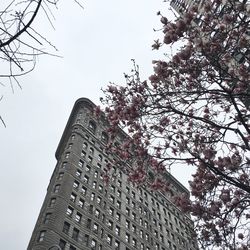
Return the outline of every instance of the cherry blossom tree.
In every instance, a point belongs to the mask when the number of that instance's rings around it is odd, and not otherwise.
[[[240,1],[232,0],[208,0],[203,4],[193,4],[173,21],[169,20],[159,12],[158,14],[163,25],[162,30],[162,38],[154,42],[153,49],[167,50],[172,45],[181,41],[183,46],[169,59],[153,61],[154,73],[146,80],[141,80],[138,68],[135,64],[131,74],[125,75],[127,85],[110,84],[104,92],[106,97],[102,100],[106,107],[105,111],[111,126],[109,130],[111,137],[110,150],[118,154],[123,162],[133,160],[132,168],[127,169],[131,180],[135,185],[146,185],[153,189],[172,193],[172,200],[185,212],[189,212],[195,219],[196,229],[201,248],[208,249],[232,249],[245,250],[250,248],[250,143],[250,129],[249,116],[250,93],[249,82],[250,78],[249,61],[250,32],[249,27],[250,4],[245,0]],[[183,165],[183,171],[191,165],[196,167],[196,172],[190,181],[191,198],[171,192],[171,185],[166,179],[162,178],[162,173],[178,165]],[[125,128],[129,135],[121,145],[116,144],[116,136],[120,128]],[[147,174],[153,171],[154,176]],[[182,5],[183,9],[188,6]]]

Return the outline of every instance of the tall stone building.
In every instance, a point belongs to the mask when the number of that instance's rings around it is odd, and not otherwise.
[[[83,250],[87,249],[106,250],[110,249],[131,250],[135,249],[144,250],[197,250],[196,240],[192,238],[192,220],[170,202],[169,195],[159,192],[153,192],[144,188],[137,189],[127,182],[127,175],[117,167],[113,167],[113,178],[108,185],[103,184],[102,174],[107,163],[112,161],[115,156],[106,154],[105,147],[109,139],[108,135],[105,131],[108,125],[104,117],[97,119],[93,114],[94,104],[88,99],[82,98],[76,101],[59,144],[56,154],[57,163],[49,184],[46,196],[43,204],[27,250],[59,249],[72,250]],[[167,174],[166,178],[174,185],[176,192],[189,193],[173,176]],[[117,138],[118,143],[126,135],[122,130]]]

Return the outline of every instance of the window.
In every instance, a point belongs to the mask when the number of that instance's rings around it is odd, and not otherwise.
[[[160,235],[160,238],[161,242],[165,242],[164,241],[163,235]]]
[[[118,173],[118,177],[121,178],[122,178],[122,172],[121,171]]]
[[[94,176],[94,178],[97,178],[98,177],[98,173],[99,172],[95,171]]]
[[[89,230],[91,227],[91,219],[87,219],[86,226]]]
[[[84,182],[87,183],[88,183],[89,179],[89,177],[85,175],[83,179]]]
[[[126,198],[126,202],[129,206],[130,202],[130,200],[127,196]]]
[[[91,247],[92,249],[96,249],[96,247],[97,243],[95,239],[92,239],[91,242]]]
[[[106,209],[106,201],[103,201],[103,208]]]
[[[130,221],[126,220],[126,221],[125,225],[128,230],[130,227]]]
[[[110,188],[112,192],[115,192],[115,186],[113,185],[112,184]]]
[[[112,245],[112,237],[109,235],[107,235],[107,243],[110,245]]]
[[[88,156],[88,159],[87,159],[89,163],[91,163],[93,159],[91,156]]]
[[[81,153],[81,157],[84,158],[86,157],[86,152],[82,150]],[[81,168],[84,164],[84,162],[80,160],[79,162],[82,162],[82,165]]]
[[[135,220],[136,220],[136,215],[133,211],[132,213],[132,219]]]
[[[146,232],[145,237],[146,241],[149,241],[149,236]]]
[[[97,182],[95,180],[92,185],[92,188],[95,189],[96,189]]]
[[[119,179],[118,181],[118,186],[121,187],[122,185],[122,183]]]
[[[84,207],[84,200],[80,199],[79,198],[78,205],[81,209],[82,208]]]
[[[157,239],[158,237],[158,233],[155,229],[154,234],[154,235]]]
[[[44,224],[47,224],[48,223],[51,216],[51,213],[46,213],[44,220]]]
[[[92,214],[93,212],[93,205],[89,205],[89,213]]]
[[[158,210],[160,209],[159,203],[157,201],[156,205]]]
[[[136,226],[134,225],[132,225],[132,232],[135,233],[136,233]]]
[[[88,145],[85,141],[83,144],[83,149],[87,149]]]
[[[156,212],[154,208],[153,207],[152,211],[155,216],[156,214]]]
[[[113,228],[113,223],[110,219],[107,224],[108,228],[112,230]]]
[[[101,238],[103,238],[104,232],[103,228],[101,228],[100,233]]]
[[[71,217],[73,213],[73,208],[72,207],[68,207],[66,211],[66,214]]]
[[[98,188],[99,192],[101,192],[102,194],[103,190],[103,186],[101,185],[100,184]]]
[[[69,250],[76,250],[76,247],[75,247],[71,245],[70,246]]]
[[[116,220],[119,222],[121,218],[121,215],[118,213],[116,213]]]
[[[167,209],[163,208],[164,215],[166,216],[166,210]]]
[[[175,241],[175,237],[173,233],[171,233],[171,236],[174,241]]]
[[[65,241],[61,239],[60,238],[59,244],[59,248],[60,246],[61,250],[65,250],[66,245],[66,241]]]
[[[60,184],[56,184],[58,185],[55,185],[54,189],[54,193],[58,193],[60,188]]]
[[[136,192],[132,191],[132,198],[136,199],[135,198],[135,193]]]
[[[75,139],[75,135],[72,135],[71,138],[71,140],[74,140]]]
[[[157,224],[156,219],[153,219],[153,223],[156,227]]]
[[[135,247],[136,247],[137,243],[136,239],[133,238],[132,241],[132,246]]]
[[[46,231],[44,230],[45,231],[40,231],[38,239],[38,242],[42,242],[44,239]]]
[[[80,170],[77,170],[76,172],[76,176],[80,178],[82,173]]]
[[[109,200],[112,201],[110,202],[114,204],[114,198],[111,194],[109,198]]]
[[[97,208],[95,211],[95,215],[98,219],[100,215],[100,212]]]
[[[77,195],[73,193],[71,193],[70,197],[70,201],[75,202],[76,200]]]
[[[119,190],[117,190],[117,196],[120,197],[121,197],[121,191]]]
[[[105,144],[109,143],[108,142],[108,135],[104,132],[102,132],[101,139],[101,141]]]
[[[128,208],[126,208],[126,215],[129,216],[130,216],[130,209]]]
[[[74,180],[73,187],[74,189],[78,189],[79,185],[79,182],[75,181]]]
[[[115,250],[119,250],[120,248],[120,242],[116,240],[114,246],[115,244]]]
[[[160,213],[157,213],[159,219],[161,220],[161,216]]]
[[[68,159],[70,154],[68,151],[65,155],[65,158]]]
[[[90,168],[91,169],[89,165],[87,165],[85,169],[87,171],[85,172],[90,172]]]
[[[78,241],[79,234],[79,230],[76,228],[73,229],[72,238],[77,241]]]
[[[172,244],[170,243],[172,242],[168,240],[168,246],[171,250],[171,246]]]
[[[97,234],[98,234],[98,229],[99,225],[96,223],[94,223],[93,228],[93,232]]]
[[[140,250],[144,250],[144,244],[142,242],[140,245]]]
[[[102,162],[103,158],[102,155],[99,154],[98,157],[98,161],[101,162]]]
[[[142,225],[143,223],[142,218],[139,219],[139,224]]]
[[[89,150],[89,154],[93,155],[94,153],[94,149],[91,147]]]
[[[151,202],[154,206],[155,202],[153,198],[152,199],[151,197]]]
[[[140,230],[140,238],[143,238],[143,230]]]
[[[67,164],[66,162],[63,162],[61,167],[64,169],[66,168]]]
[[[58,178],[58,180],[62,180],[64,173],[60,172],[62,173],[59,173]]]
[[[88,129],[93,133],[95,133],[96,129],[96,125],[93,121],[89,121]]]
[[[102,165],[99,163],[97,163],[97,168],[101,169]]]
[[[95,197],[95,193],[92,193],[91,196],[91,201],[94,201]]]
[[[84,164],[85,163],[81,160],[79,160],[78,165],[79,167],[83,168]]]
[[[101,204],[101,199],[98,195],[96,202],[97,201],[98,204]]]
[[[120,233],[120,228],[121,227],[117,226],[116,225],[115,230],[116,235],[118,235],[119,237]]]
[[[126,187],[126,192],[129,193],[130,191],[129,187]]]
[[[75,217],[75,221],[79,223],[81,222],[82,216],[81,214],[77,212]]]
[[[135,202],[132,201],[131,206],[133,208],[135,208]]]
[[[109,213],[112,217],[114,213],[114,209],[110,207],[109,209]]]
[[[117,201],[116,204],[119,209],[121,208],[121,202],[119,201]]]
[[[88,246],[89,239],[89,235],[85,234],[83,240],[84,245],[87,246]]]
[[[64,222],[63,229],[62,231],[67,234],[69,233],[70,225],[68,222]]]
[[[57,198],[51,198],[49,205],[49,207],[53,207],[55,205],[56,199]]]
[[[82,186],[81,191],[82,196],[83,195],[86,195],[87,189],[86,187]]]
[[[130,241],[130,235],[127,233],[126,232],[125,239],[128,244]]]

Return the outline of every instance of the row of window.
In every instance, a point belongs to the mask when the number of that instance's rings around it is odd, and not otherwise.
[[[96,124],[94,121],[90,120],[88,124],[87,128],[92,134],[96,134],[97,125]],[[109,137],[107,133],[103,131],[101,134],[101,138],[100,138],[102,143],[107,144],[109,140]],[[74,135],[75,137],[74,133],[71,137],[72,140],[74,140]],[[80,119],[77,119],[77,123],[80,123]]]
[[[99,205],[101,202],[101,197],[98,196],[97,198],[94,196],[96,196],[94,192],[92,192],[91,195],[90,200],[93,201],[96,199]],[[133,200],[130,205],[130,198],[126,196],[126,204],[131,206],[132,209],[135,209],[135,203]],[[139,212],[145,216],[147,216],[147,212],[146,210],[139,207]],[[83,199],[79,199],[78,204],[79,207],[83,208],[84,206],[84,201]],[[168,225],[173,231],[173,227],[172,223],[168,223],[168,219],[164,218],[165,224]],[[86,195],[87,189],[86,187],[82,186],[81,191],[82,195]],[[71,201],[75,202],[77,194],[72,193],[70,199]],[[55,194],[59,191],[60,185],[61,184],[57,184],[54,189]],[[79,188],[79,182],[75,181],[73,185],[74,188],[77,189]],[[117,208],[121,209],[121,201],[117,200],[116,204]],[[110,195],[109,200],[110,200],[113,205],[115,200],[114,196]],[[76,217],[76,221],[80,222],[82,216],[78,214]],[[130,217],[130,209],[126,207],[126,215]],[[136,220],[136,215],[137,214],[133,213],[131,215],[133,220]],[[98,189],[101,193],[103,190],[103,186],[99,185]],[[84,182],[88,183],[88,176],[84,176]],[[157,226],[157,222],[153,217],[153,222],[154,226]],[[95,180],[92,187],[95,189],[97,184]],[[111,190],[115,192],[115,187],[111,184]],[[161,214],[157,212],[158,218],[160,221],[161,219]],[[117,192],[119,198],[121,195],[121,191],[117,189],[118,193]],[[128,187],[126,187],[126,192],[129,193],[130,191]],[[59,173],[60,180],[63,174],[64,173]],[[141,226],[142,224],[142,219],[140,218],[139,222]],[[153,214],[156,215],[155,209],[153,207]],[[132,190],[132,197],[135,197],[135,194]],[[176,228],[177,232],[180,233],[180,229]],[[168,211],[168,215],[171,220],[171,216],[169,212]],[[145,228],[148,228],[147,222],[146,221]],[[162,228],[162,226],[159,222],[159,228]],[[95,174],[97,175],[98,173],[96,170]],[[182,236],[184,236],[183,232],[181,232]],[[165,208],[163,211],[166,213]],[[177,224],[177,221],[175,217],[176,222]],[[149,215],[149,219],[151,219],[150,217]],[[112,208],[109,209],[112,210]]]
[[[96,193],[92,192],[90,198],[91,201],[93,201],[96,199],[97,199],[97,203],[100,204],[101,202],[101,197],[97,196],[96,198]],[[130,198],[128,197],[126,197],[126,204],[131,206],[132,209],[135,209],[135,203],[133,200],[130,204]],[[145,208],[143,209],[139,205],[139,212],[145,216],[143,217],[147,216],[147,211]],[[173,224],[168,222],[168,221],[165,217],[164,219],[166,225],[168,225],[173,231]],[[85,196],[87,191],[86,187],[82,186],[81,193]],[[112,204],[114,204],[115,200],[115,197],[111,195],[110,194],[109,199]],[[75,181],[73,185],[74,189],[78,189],[79,185],[79,182]],[[117,208],[121,209],[121,201],[117,200],[116,204]],[[95,189],[97,185],[97,182],[93,180],[92,187],[93,188]],[[98,191],[102,192],[103,190],[103,186],[101,185],[98,186]],[[130,216],[130,209],[128,208],[126,208],[126,215],[129,216]],[[156,227],[157,226],[157,222],[156,219],[153,218],[153,223]],[[119,190],[117,190],[118,197],[122,196],[121,195],[121,191]],[[157,213],[158,219],[161,220],[161,214],[159,213]],[[112,184],[111,186],[111,190],[115,192],[115,188]],[[153,213],[156,217],[156,213],[154,208],[152,208]],[[136,216],[133,212],[132,217],[134,219],[136,219]],[[88,177],[85,176],[85,182],[88,182]],[[168,211],[168,216],[171,220],[171,215]],[[126,191],[127,192],[129,192],[129,188],[127,186]],[[74,195],[73,193],[71,199],[74,200]],[[131,197],[135,197],[135,193],[132,191],[132,193],[134,196]],[[164,214],[166,215],[166,210],[164,209],[163,211],[165,212]],[[160,223],[159,224],[160,229],[162,227]],[[178,230],[180,229],[176,228],[178,232],[180,231]],[[175,217],[176,222],[177,224],[177,221]],[[150,217],[149,215],[149,219],[151,219]]]

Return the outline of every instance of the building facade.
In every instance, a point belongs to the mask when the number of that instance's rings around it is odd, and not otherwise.
[[[109,184],[104,184],[102,175],[105,165],[109,162],[113,162],[114,155],[106,155],[105,146],[108,142],[108,135],[105,131],[108,125],[104,117],[97,119],[93,114],[94,104],[88,99],[82,98],[76,101],[59,144],[56,154],[57,163],[49,183],[46,196],[28,246],[28,250],[58,249],[65,250],[83,250],[87,249],[106,250],[110,249],[123,250],[131,250],[135,249],[144,250],[193,250],[198,249],[193,234],[193,225],[189,216],[184,214],[172,204],[169,198],[170,194],[163,194],[159,192],[153,192],[144,188],[136,188],[127,181],[127,175],[117,167],[113,166],[113,177]],[[176,192],[189,192],[172,176],[168,173],[166,177],[174,186]],[[121,135],[117,138],[118,142],[126,135],[121,130]]]

